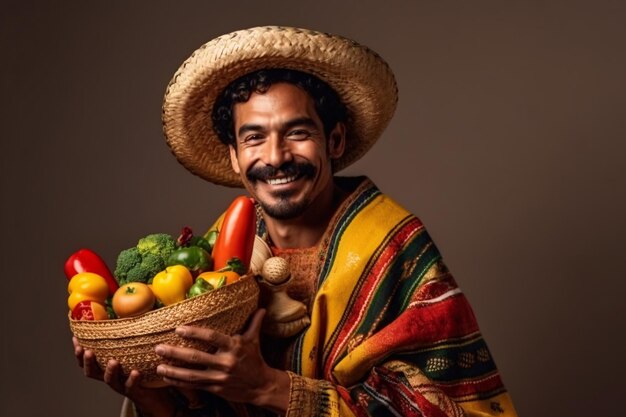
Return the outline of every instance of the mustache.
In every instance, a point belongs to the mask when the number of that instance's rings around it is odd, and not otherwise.
[[[281,174],[285,176],[292,176],[314,178],[316,174],[317,170],[315,166],[306,162],[286,162],[277,168],[272,166],[260,166],[251,168],[246,174],[247,179],[252,182],[257,181],[264,181],[268,179],[273,178]]]

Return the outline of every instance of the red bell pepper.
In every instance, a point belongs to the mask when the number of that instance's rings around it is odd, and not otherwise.
[[[73,254],[66,260],[64,268],[67,279],[70,280],[76,274],[84,272],[90,272],[102,276],[105,280],[109,289],[109,295],[113,295],[119,286],[106,264],[96,253],[88,249],[83,248]]]
[[[215,270],[234,270],[241,274],[246,273],[249,269],[256,231],[256,213],[253,201],[249,198],[244,196],[239,196],[233,201],[227,210],[212,253]],[[237,263],[238,259],[242,265],[242,269],[234,268],[231,266]]]

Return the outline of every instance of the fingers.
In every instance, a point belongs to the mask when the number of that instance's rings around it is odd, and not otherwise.
[[[227,335],[217,331],[205,328],[192,326],[181,326],[176,329],[176,332],[179,336],[201,340],[210,344],[221,350],[230,350],[233,346],[233,338]],[[261,331],[262,323],[266,310],[264,309],[259,309],[253,316],[247,330],[242,336],[247,340],[258,340]]]
[[[158,375],[162,377],[164,382],[170,385],[179,387],[190,388],[207,385],[217,381],[223,373],[209,369],[205,370],[195,370],[186,368],[182,368],[164,364],[160,364],[156,370]]]
[[[131,371],[127,378],[124,377],[120,363],[116,360],[109,360],[103,374],[103,381],[115,391],[123,395],[127,396],[140,386],[141,375],[139,371],[135,370]]]
[[[104,374],[97,361],[95,356],[91,350],[85,350],[83,354],[83,364],[84,374],[88,377],[94,379],[102,380],[104,375]]]
[[[74,335],[72,338],[72,342],[75,349],[78,347],[80,347],[79,343],[76,337]]]
[[[266,311],[265,309],[259,309],[253,316],[249,325],[246,331],[242,336],[247,340],[253,341],[259,339],[262,325],[263,319],[265,315]]]
[[[254,314],[246,331],[240,335],[229,336],[217,331],[193,326],[183,326],[176,329],[176,333],[182,337],[200,340],[218,348],[216,352],[207,352],[195,349],[169,345],[160,345],[155,348],[155,352],[165,359],[197,366],[181,367],[163,363],[158,366],[156,371],[166,384],[180,388],[197,388],[220,395],[227,390],[237,398],[241,398],[240,388],[245,391],[250,386],[257,386],[256,380],[260,363],[264,363],[260,355],[258,344],[265,310],[261,309]]]
[[[125,382],[125,386],[126,392],[130,392],[131,391],[135,388],[139,386],[140,386],[141,376],[140,372],[136,370],[132,370],[129,375],[127,380]]]
[[[136,370],[132,370],[127,378],[124,377],[120,363],[116,360],[112,359],[108,361],[104,370],[100,367],[95,355],[91,350],[87,350],[83,348],[74,336],[72,340],[74,351],[79,366],[83,368],[84,375],[93,379],[102,380],[114,390],[122,395],[126,395],[141,388],[140,384],[141,378],[140,372]]]
[[[104,371],[103,378],[104,382],[111,386],[118,386],[120,381],[120,373],[119,375],[120,368],[119,363],[115,360],[109,360],[106,367]]]
[[[191,348],[179,347],[168,345],[159,345],[154,349],[157,354],[165,359],[176,360],[192,365],[200,365],[204,367],[210,365],[216,367],[222,367],[219,358],[215,355]]]
[[[183,337],[201,340],[221,350],[227,350],[231,348],[232,342],[231,337],[220,332],[210,329],[192,326],[183,326],[176,329],[176,334]]]
[[[76,358],[79,367],[83,368],[84,365],[83,362],[84,349],[80,346],[76,337],[72,337],[72,341],[74,348],[74,354]]]

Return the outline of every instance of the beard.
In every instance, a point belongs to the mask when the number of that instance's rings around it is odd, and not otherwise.
[[[296,218],[303,214],[311,202],[307,199],[297,202],[290,201],[287,197],[278,196],[278,201],[271,204],[263,201],[259,201],[260,206],[267,215],[278,220],[288,220]]]
[[[317,168],[312,164],[305,162],[288,162],[277,168],[271,166],[257,167],[252,167],[245,175],[255,189],[259,180],[264,182],[268,179],[273,178],[280,174],[287,177],[295,176],[297,180],[301,178],[315,179],[317,172]],[[276,201],[271,204],[256,198],[265,213],[271,217],[280,220],[287,220],[295,218],[303,214],[312,201],[306,198],[301,201],[292,201],[291,198],[298,190],[283,191],[273,192],[272,195]]]

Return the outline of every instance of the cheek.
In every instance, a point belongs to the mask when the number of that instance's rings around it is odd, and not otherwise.
[[[239,156],[237,160],[238,168],[240,172],[240,173],[244,173],[253,166],[253,161],[255,161],[255,158],[254,153],[249,151],[250,150],[245,150],[244,152],[240,151]]]
[[[329,160],[328,151],[327,147],[322,143],[312,143],[302,142],[299,146],[293,149],[294,153],[302,157],[312,163],[322,166],[326,164],[326,160]]]
[[[318,167],[322,170],[326,170],[331,171],[332,163],[330,156],[327,151],[327,148],[323,147],[319,147],[316,157],[318,160]]]

